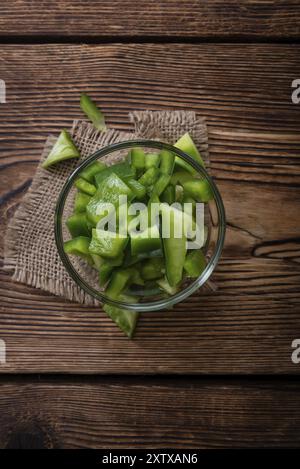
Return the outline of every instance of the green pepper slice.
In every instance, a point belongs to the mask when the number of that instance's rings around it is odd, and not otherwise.
[[[80,100],[80,106],[82,110],[90,120],[93,124],[96,129],[101,131],[105,131],[106,130],[105,119],[103,114],[99,109],[92,99],[86,94],[82,92]]]
[[[161,173],[169,175],[172,175],[174,167],[175,161],[175,157],[173,153],[169,151],[165,150],[162,150],[160,153],[161,161],[160,165],[160,169]]]
[[[98,188],[102,185],[104,180],[113,174],[117,175],[120,178],[126,183],[126,179],[130,179],[135,178],[136,174],[136,169],[126,162],[123,163],[118,163],[108,167],[99,173],[95,175],[95,181],[96,185]]]
[[[156,153],[149,153],[145,155],[145,166],[146,170],[152,167],[158,167],[160,162],[160,154]]]
[[[84,179],[82,178],[77,178],[74,184],[76,188],[82,192],[86,193],[88,195],[92,196],[96,193],[96,189],[97,190],[95,186]]]
[[[125,334],[130,338],[132,338],[134,334],[140,313],[136,311],[129,311],[124,308],[120,308],[106,304],[103,307],[103,309],[108,315]],[[126,303],[137,303],[138,299],[136,297],[122,294],[117,299]]]
[[[206,266],[206,260],[204,255],[202,251],[200,250],[193,250],[187,254],[184,264],[184,269],[189,277],[194,278],[195,278],[199,277],[204,270]]]
[[[42,164],[42,167],[46,169],[50,166],[62,161],[74,158],[80,158],[80,153],[73,141],[69,133],[64,129],[60,134],[57,140],[52,149],[48,155],[46,159]]]
[[[128,237],[121,236],[117,233],[113,233],[108,231],[97,229],[92,229],[92,238],[91,242],[89,246],[89,252],[93,254],[97,254],[105,258],[115,258],[121,254],[125,248],[128,241]]]
[[[175,147],[181,150],[187,154],[191,157],[202,166],[205,167],[204,162],[196,146],[188,132],[187,131],[174,145]],[[190,173],[195,174],[196,172],[193,167],[182,159],[176,155],[175,161],[176,165],[181,167]]]
[[[80,236],[84,236],[89,237],[91,233],[88,227],[87,222],[86,214],[84,213],[75,213],[69,217],[66,222],[66,224],[72,237],[74,238]]]
[[[86,207],[90,200],[91,200],[91,196],[88,195],[82,192],[78,191],[75,196],[74,203],[74,212],[76,212],[81,213],[86,211]]]
[[[80,177],[93,184],[94,184],[95,180],[94,178],[96,174],[103,171],[106,167],[107,166],[103,163],[99,161],[95,161],[79,173],[79,177]]]
[[[166,276],[171,287],[178,285],[182,279],[183,274],[183,270],[186,254],[186,238],[184,232],[184,214],[180,210],[161,204],[162,221],[164,224],[164,216],[169,222],[170,229],[169,233],[163,234],[163,243],[166,266]],[[180,226],[181,233],[176,229]]]
[[[194,198],[196,201],[201,202],[207,202],[213,199],[213,194],[209,184],[207,180],[203,179],[202,180],[198,179],[194,179],[194,180],[187,181],[183,183],[183,187],[185,194],[190,196]]]
[[[91,264],[93,264],[92,258],[91,257],[89,251],[90,238],[82,236],[81,236],[74,238],[65,242],[64,245],[64,250],[67,254],[76,255],[86,260]]]

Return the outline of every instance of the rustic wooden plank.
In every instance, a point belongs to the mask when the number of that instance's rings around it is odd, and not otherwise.
[[[220,36],[227,38],[236,37],[240,38],[249,37],[256,38],[260,37],[271,38],[299,37],[300,33],[299,17],[300,9],[298,0],[280,1],[266,1],[252,2],[248,0],[239,1],[235,0],[210,0],[205,2],[181,0],[148,1],[142,0],[135,2],[131,0],[113,1],[106,0],[86,1],[78,1],[64,0],[48,1],[26,0],[15,2],[2,0],[0,10],[0,35],[13,37],[24,36],[79,37],[86,36],[97,38],[125,36],[130,37],[142,36],[161,37],[189,37],[214,38]]]
[[[32,379],[3,381],[0,385],[1,398],[0,405],[0,447],[17,448],[21,446],[71,448],[176,448],[261,447],[299,447],[300,400],[299,383],[287,382],[245,381],[240,382],[219,380],[214,381],[178,380],[146,380],[142,383],[136,379],[103,379],[99,381],[83,382],[62,379],[53,381]]]
[[[8,274],[1,274],[1,302],[0,335],[7,343],[8,361],[0,370],[10,372],[149,373],[298,373],[299,368],[291,362],[291,341],[300,336],[299,315],[300,308],[299,281],[300,276],[299,251],[299,170],[300,136],[298,127],[300,107],[292,104],[290,97],[292,79],[300,74],[297,46],[277,45],[135,45],[88,46],[82,45],[4,46],[1,51],[0,75],[7,83],[7,104],[0,104],[1,130],[1,210],[2,230],[29,185],[46,135],[70,124],[73,118],[82,117],[78,108],[78,97],[81,90],[87,91],[101,104],[110,125],[128,129],[127,111],[135,109],[152,109],[181,108],[194,109],[208,118],[212,171],[223,196],[227,212],[228,230],[223,260],[214,276],[220,290],[214,295],[195,296],[168,313],[149,313],[142,318],[135,340],[130,343],[98,308],[89,308],[68,303],[36,290],[12,283]],[[170,82],[171,75],[177,78]]]
[[[300,106],[291,103],[291,82],[300,75],[300,69],[298,45],[255,45],[175,44],[169,45],[147,44],[112,45],[98,46],[57,44],[51,45],[18,46],[8,45],[1,46],[0,76],[7,84],[7,103],[0,106],[1,127],[0,131],[2,162],[8,163],[22,159],[37,160],[45,138],[51,132],[56,132],[64,126],[70,126],[72,119],[82,117],[79,107],[79,93],[86,90],[98,101],[106,115],[109,124],[121,128],[129,128],[128,112],[135,109],[190,109],[206,116],[211,129],[217,131],[217,141],[212,137],[213,149],[222,154],[221,163],[226,157],[225,151],[244,156],[244,163],[250,158],[261,158],[261,149],[266,149],[262,163],[283,163],[282,175],[299,149],[299,126]],[[257,137],[247,136],[249,130],[258,133]],[[249,147],[249,139],[254,143]]]
[[[9,373],[20,372],[111,373],[147,374],[160,373],[218,374],[227,373],[292,373],[299,374],[299,367],[291,362],[292,340],[300,337],[299,316],[300,307],[299,292],[300,270],[292,266],[286,267],[275,260],[251,262],[246,260],[223,260],[215,279],[221,289],[216,294],[202,296],[196,295],[168,312],[148,313],[142,317],[134,340],[129,342],[100,309],[76,305],[51,296],[38,290],[11,283],[8,278],[1,277],[1,318],[0,322],[1,338],[6,341],[7,353],[7,364],[0,366],[0,371]]]

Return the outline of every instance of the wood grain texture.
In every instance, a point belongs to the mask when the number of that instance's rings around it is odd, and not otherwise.
[[[79,92],[86,91],[98,102],[107,117],[108,125],[129,129],[128,112],[137,109],[191,109],[206,117],[211,131],[212,150],[218,153],[221,163],[228,160],[228,153],[238,159],[235,163],[244,163],[243,173],[251,173],[250,163],[258,162],[264,174],[256,174],[256,180],[265,175],[269,180],[272,176],[273,164],[279,165],[274,176],[289,183],[283,174],[289,170],[291,164],[297,165],[300,135],[299,130],[300,107],[291,103],[291,82],[300,75],[299,45],[228,45],[205,44],[198,45],[182,44],[160,45],[156,44],[79,45],[56,44],[27,46],[3,45],[0,52],[0,76],[7,84],[7,103],[0,106],[1,126],[0,130],[2,163],[26,161],[34,162],[38,159],[46,136],[51,132],[57,132],[64,126],[70,126],[73,119],[82,117],[79,107]],[[296,171],[292,166],[290,174],[292,178]]]
[[[223,197],[227,213],[228,229],[223,259],[215,275],[219,290],[215,295],[196,296],[169,312],[144,314],[133,342],[127,341],[101,310],[72,304],[19,284],[12,283],[8,274],[1,273],[1,299],[0,336],[7,341],[8,363],[0,368],[3,372],[144,373],[278,373],[299,373],[300,368],[291,362],[291,341],[300,337],[300,284],[299,171],[300,141],[299,125],[300,107],[291,103],[291,82],[300,72],[298,46],[278,45],[151,44],[95,45],[57,45],[5,46],[1,49],[0,75],[7,83],[7,104],[0,104],[1,173],[1,220],[3,229],[30,183],[46,135],[71,124],[72,119],[81,117],[78,101],[80,91],[87,91],[102,107],[111,126],[129,129],[127,112],[134,109],[194,109],[208,119],[212,171]]]
[[[207,1],[167,0],[138,1],[122,0],[73,1],[69,0],[43,1],[32,0],[13,2],[6,0],[2,0],[0,10],[0,34],[4,36],[15,37],[27,35],[31,36],[72,37],[88,37],[99,38],[123,36],[130,37],[142,36],[161,37],[174,36],[172,37],[213,38],[220,36],[227,38],[236,37],[242,38],[247,37],[257,38],[261,37],[270,38],[300,37],[300,26],[299,19],[300,9],[298,0],[281,1],[264,1],[211,0]]]
[[[190,380],[188,384],[178,380],[119,380],[105,379],[85,383],[63,379],[56,381],[29,379],[25,381],[15,381],[2,382],[0,386],[1,397],[0,406],[0,447],[19,448],[38,444],[38,447],[81,448],[189,448],[193,449],[227,447],[299,447],[300,399],[299,384],[290,382],[242,382],[218,380],[210,382]]]

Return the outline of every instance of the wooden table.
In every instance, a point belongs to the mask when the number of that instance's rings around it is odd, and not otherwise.
[[[0,339],[6,341],[8,363],[0,365],[0,447],[27,446],[113,448],[299,446],[300,400],[299,365],[292,362],[292,341],[300,338],[300,105],[291,103],[292,81],[300,76],[300,5],[298,1],[175,1],[25,1],[11,2],[3,0],[0,6],[0,78],[6,82],[7,103],[0,104],[1,174],[1,233],[30,185],[46,136],[70,125],[74,118],[80,118],[79,93],[86,90],[101,106],[110,126],[129,130],[128,112],[137,109],[189,109],[207,117],[212,171],[224,200],[228,222],[225,251],[214,277],[220,290],[214,295],[195,295],[169,312],[144,314],[134,341],[127,341],[100,309],[73,304],[36,289],[12,282],[8,272],[1,271]]]

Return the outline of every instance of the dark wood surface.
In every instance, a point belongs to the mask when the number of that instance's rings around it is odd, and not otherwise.
[[[0,207],[2,232],[30,184],[46,137],[70,125],[74,118],[80,118],[79,94],[85,90],[101,105],[110,126],[129,130],[128,112],[137,109],[191,109],[207,117],[212,171],[225,203],[228,225],[224,256],[213,278],[220,289],[213,295],[196,295],[170,312],[143,315],[134,341],[127,341],[100,309],[80,306],[12,281],[8,272],[0,272],[0,338],[7,342],[7,365],[0,365],[0,373],[11,374],[1,378],[0,421],[0,446],[117,447],[153,447],[284,446],[299,446],[299,382],[285,376],[299,374],[300,366],[291,362],[291,342],[300,336],[300,164],[300,106],[291,102],[291,81],[300,77],[299,44],[299,2],[176,2],[163,2],[130,2],[1,2],[0,10],[0,79],[6,80],[7,104],[0,104]],[[46,373],[79,374],[79,378],[13,378],[20,373]],[[253,375],[252,381],[215,379],[209,375]],[[263,373],[278,376],[278,380],[262,381]],[[158,378],[146,375],[176,374],[178,378]],[[123,378],[104,377],[107,374],[123,374]],[[101,373],[101,379],[82,376]],[[3,235],[0,254],[3,259]],[[116,414],[111,421],[111,408]]]
[[[12,37],[24,36],[39,37],[48,36],[61,38],[80,37],[90,38],[117,37],[137,37],[146,36],[168,38],[214,38],[218,36],[228,37],[279,38],[300,37],[299,17],[300,9],[298,0],[260,1],[215,0],[203,1],[197,0],[192,2],[188,0],[141,0],[134,2],[130,0],[115,0],[78,1],[64,0],[44,1],[32,0],[12,2],[8,0],[2,0],[0,8],[0,35]]]
[[[184,382],[180,379],[166,380],[135,378],[131,380],[106,378],[90,381],[62,380],[9,380],[0,385],[1,398],[0,403],[1,426],[0,439],[0,446],[12,448],[28,447],[71,448],[179,448],[186,449],[190,448],[249,447],[299,447],[300,441],[299,431],[300,403],[299,385],[288,380],[284,383],[277,381],[269,383],[265,381],[257,383],[246,381],[241,382],[221,380],[191,380]]]
[[[8,372],[149,373],[298,373],[299,369],[290,360],[292,340],[300,335],[299,310],[299,293],[300,271],[299,257],[300,167],[300,135],[299,130],[300,108],[290,102],[290,82],[300,70],[298,47],[287,45],[196,45],[120,44],[115,45],[49,45],[3,46],[0,74],[7,82],[8,102],[0,107],[2,125],[0,131],[2,141],[1,172],[3,183],[1,188],[3,229],[30,182],[46,136],[64,126],[70,126],[73,118],[81,116],[78,103],[80,90],[87,90],[101,104],[111,126],[129,129],[128,112],[137,108],[161,109],[165,108],[192,109],[208,118],[212,173],[223,195],[227,214],[228,228],[223,259],[214,277],[219,289],[218,294],[202,296],[198,294],[169,312],[144,314],[133,342],[127,341],[99,308],[89,308],[71,304],[20,284],[11,283],[8,273],[2,273],[0,326],[2,337],[7,341],[10,357],[2,370]],[[169,85],[171,71],[176,72],[176,80]],[[222,358],[216,358],[221,347]]]

